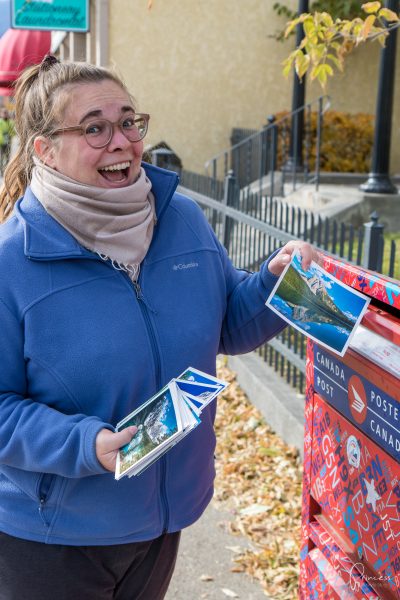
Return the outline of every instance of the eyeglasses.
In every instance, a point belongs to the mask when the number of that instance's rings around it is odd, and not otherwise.
[[[110,142],[112,138],[114,130],[114,126],[117,125],[121,131],[130,142],[137,142],[144,138],[148,129],[149,114],[141,113],[126,113],[119,121],[112,122],[106,119],[99,119],[91,121],[81,126],[76,126],[57,129],[51,135],[58,135],[63,133],[76,131],[85,136],[86,142],[92,147],[98,149],[106,147]]]

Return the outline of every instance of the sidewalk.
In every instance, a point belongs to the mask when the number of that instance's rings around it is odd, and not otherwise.
[[[182,539],[176,568],[165,600],[224,600],[228,598],[237,598],[241,600],[265,600],[274,597],[266,595],[259,582],[246,573],[233,572],[235,553],[252,548],[252,540],[247,537],[230,534],[228,524],[235,521],[232,514],[219,503],[212,501],[200,520],[182,532]],[[251,399],[251,404],[256,407],[284,440],[290,445],[302,447],[303,437],[303,403],[295,392],[276,375],[272,368],[265,377],[265,363],[262,370],[257,357],[251,354],[238,357],[229,357],[228,366],[238,374],[237,381]],[[227,421],[222,419],[220,423],[231,436],[231,444],[235,445],[234,433]],[[265,460],[273,463],[279,469],[275,459],[266,457]],[[238,480],[237,493],[241,493],[242,486]],[[233,396],[227,402],[233,408],[234,401]],[[222,398],[220,400],[220,420],[223,409]],[[257,480],[254,485],[259,487],[263,481]],[[273,530],[273,522],[270,521],[270,534]],[[269,503],[277,502],[271,495]],[[265,513],[265,520],[270,519],[269,513]],[[260,503],[264,502],[260,494]],[[220,452],[219,461],[223,460]]]
[[[242,537],[234,536],[226,532],[223,524],[230,520],[230,514],[217,509],[212,502],[199,521],[183,531],[176,569],[166,596],[164,600],[226,600],[230,598],[237,598],[241,600],[264,600],[268,598],[264,593],[259,583],[244,573],[235,573],[230,570],[234,565],[232,558],[237,547],[246,548],[250,546],[250,541]]]

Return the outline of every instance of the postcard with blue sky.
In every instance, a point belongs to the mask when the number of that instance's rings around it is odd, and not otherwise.
[[[170,388],[166,386],[159,393],[137,409],[117,425],[116,430],[119,431],[129,426],[133,425],[137,426],[138,430],[129,444],[121,448],[118,454],[116,477],[118,479],[125,474],[139,461],[149,455],[153,455],[159,447],[173,439],[182,429],[180,414],[175,404]]]
[[[344,355],[356,328],[360,322],[371,300],[359,292],[342,283],[313,261],[307,271],[302,270],[300,253],[296,252],[278,280],[266,302],[267,306],[292,326],[321,345],[331,350],[340,356]]]
[[[227,382],[226,382],[192,367],[188,367],[184,372],[180,374],[176,381],[184,380],[195,384],[215,386],[219,387],[219,392],[224,390],[228,386]]]

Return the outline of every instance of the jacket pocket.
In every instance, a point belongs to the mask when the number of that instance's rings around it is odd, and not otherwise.
[[[0,469],[0,473],[3,475],[4,479],[8,481],[8,485],[14,486],[13,494],[18,491],[26,495],[32,500],[37,501],[38,497],[38,484],[43,474],[36,472],[32,472],[3,465]]]
[[[40,502],[41,501],[47,502],[50,497],[51,493],[53,489],[56,476],[54,474],[44,473],[40,475],[37,486],[37,496]]]

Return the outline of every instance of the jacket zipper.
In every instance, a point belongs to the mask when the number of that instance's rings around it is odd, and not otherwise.
[[[45,473],[41,477],[38,489],[39,503],[39,513],[42,520],[45,526],[49,528],[49,524],[46,519],[44,515],[44,511],[46,502],[55,476],[52,474]]]
[[[136,295],[146,326],[147,332],[148,332],[154,360],[155,367],[156,385],[158,391],[161,387],[161,359],[153,327],[148,312],[149,308],[143,295],[140,285],[139,280],[133,281],[130,279],[128,274],[121,272],[122,275],[127,278],[134,288]],[[166,482],[167,460],[167,456],[162,456],[159,461],[161,473],[160,482],[160,488],[161,500],[164,511],[164,515],[163,534],[167,533],[169,521],[169,508],[166,489]]]

